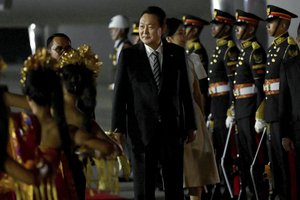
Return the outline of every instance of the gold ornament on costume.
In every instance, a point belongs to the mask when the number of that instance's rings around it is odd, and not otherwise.
[[[56,60],[54,60],[48,52],[46,48],[40,48],[39,50],[38,48],[35,54],[28,57],[24,62],[23,67],[21,70],[21,79],[20,81],[22,85],[24,85],[28,71],[35,69],[41,68],[42,67],[46,67],[50,68],[54,70],[55,69],[57,64]]]
[[[83,45],[82,45],[76,49],[72,49],[68,51],[63,53],[59,61],[59,68],[63,68],[65,66],[70,64],[77,65],[84,65],[90,70],[93,72],[95,77],[97,77],[100,70],[100,68],[102,65],[102,63],[99,58],[97,54],[93,53],[90,46],[85,44]]]

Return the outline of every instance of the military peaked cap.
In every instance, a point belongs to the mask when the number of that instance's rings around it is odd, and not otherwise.
[[[267,17],[266,21],[273,21],[271,20],[280,18],[282,19],[291,20],[292,18],[296,18],[298,17],[297,15],[290,12],[282,8],[272,5],[268,5],[267,8]]]
[[[260,22],[258,21],[263,21],[263,19],[259,17],[254,14],[250,13],[237,9],[236,12],[236,22],[233,24],[237,25],[250,24],[256,25]]]
[[[213,18],[211,22],[209,22],[214,24],[223,23],[228,24],[232,26],[235,21],[235,17],[228,13],[217,9],[214,9],[213,16]]]
[[[200,27],[205,25],[209,25],[209,22],[198,17],[197,17],[190,15],[186,15],[182,17],[182,19],[184,26],[196,26]]]

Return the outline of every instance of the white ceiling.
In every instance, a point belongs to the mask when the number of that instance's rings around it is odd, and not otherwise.
[[[168,16],[179,17],[185,14],[193,14],[208,19],[210,18],[210,0],[133,0],[12,0],[12,5],[10,9],[0,12],[0,26],[10,27],[15,26],[26,26],[31,23],[46,24],[51,24],[58,25],[56,24],[81,23],[107,23],[112,16],[118,14],[123,14],[128,16],[132,20],[137,19],[142,11],[149,5],[156,5],[162,7],[166,12]]]

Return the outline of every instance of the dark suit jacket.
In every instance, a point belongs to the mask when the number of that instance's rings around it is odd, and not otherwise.
[[[155,134],[170,134],[170,137],[182,137],[185,130],[192,129],[196,129],[194,115],[190,90],[187,76],[187,72],[184,49],[176,45],[167,43],[163,43],[163,59],[161,79],[161,89],[159,93],[155,83],[152,71],[147,55],[144,44],[141,43],[129,48],[123,50],[120,56],[119,64],[115,84],[115,93],[113,105],[112,120],[112,129],[124,133],[128,132],[134,146],[142,142],[143,145],[147,145]]]
[[[289,137],[291,133],[295,130],[300,130],[300,55],[295,57],[283,63],[282,62],[280,77],[280,86],[279,103],[280,125],[281,133],[283,137]]]

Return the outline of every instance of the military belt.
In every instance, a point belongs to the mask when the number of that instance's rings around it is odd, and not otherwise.
[[[280,83],[279,81],[281,80],[277,79],[266,79],[264,84],[264,88],[263,86],[265,94],[268,95],[279,94],[279,89]]]
[[[229,92],[230,91],[230,87],[228,82],[215,82],[217,83],[213,83],[209,84],[209,94],[212,96],[220,96],[225,94]]]
[[[257,92],[255,85],[256,84],[250,83],[247,83],[243,84],[235,84],[234,87],[234,95],[236,99],[241,99],[248,98],[254,96]]]

